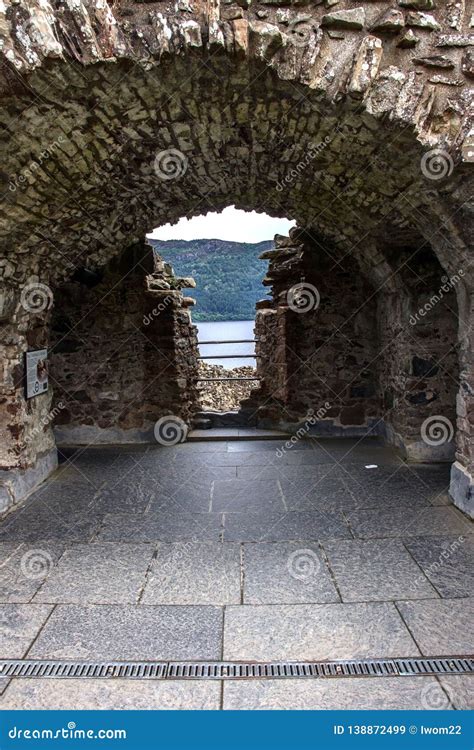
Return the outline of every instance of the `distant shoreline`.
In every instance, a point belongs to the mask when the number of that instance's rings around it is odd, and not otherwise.
[[[177,276],[193,277],[196,283],[195,287],[186,289],[185,294],[197,301],[192,310],[193,321],[197,323],[221,323],[232,322],[239,323],[255,318],[255,304],[265,296],[266,290],[262,283],[268,269],[267,261],[260,258],[261,254],[274,246],[272,240],[255,243],[241,243],[207,239],[190,241],[152,241],[153,246],[160,256],[172,266]]]

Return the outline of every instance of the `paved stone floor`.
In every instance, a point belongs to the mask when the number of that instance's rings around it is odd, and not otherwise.
[[[287,450],[279,440],[188,443],[172,447],[77,450],[68,454],[56,474],[0,525],[0,656],[6,658],[209,659],[254,660],[359,658],[472,653],[473,591],[473,530],[469,520],[450,504],[448,495],[449,465],[407,465],[375,440],[301,441]],[[473,705],[470,677],[416,678],[371,679],[168,683],[121,681],[0,680],[0,708],[465,708]]]

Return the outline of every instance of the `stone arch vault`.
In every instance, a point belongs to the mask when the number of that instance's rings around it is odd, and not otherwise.
[[[330,256],[333,264],[324,270],[315,260],[315,273],[332,274],[348,259],[377,293],[380,319],[413,314],[400,271],[410,253],[428,250],[450,281],[457,300],[459,373],[457,383],[457,452],[450,493],[461,508],[471,508],[473,488],[472,226],[472,132],[473,22],[467,3],[414,0],[327,3],[284,0],[224,2],[103,2],[16,0],[0,8],[2,157],[0,218],[3,381],[1,394],[3,495],[5,506],[20,500],[54,465],[50,396],[24,401],[24,351],[47,344],[53,299],[79,274],[120,268],[120,258],[137,258],[130,249],[153,226],[230,205],[294,218],[305,233],[286,243],[289,266],[295,244],[302,243],[306,278],[309,258]],[[41,303],[25,304],[28,292],[34,287]],[[175,324],[185,326],[186,312],[177,307]],[[273,300],[283,291],[276,283]],[[144,272],[154,274],[143,260]]]

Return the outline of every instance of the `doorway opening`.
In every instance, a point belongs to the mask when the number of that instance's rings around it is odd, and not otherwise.
[[[196,330],[198,345],[198,371],[199,409],[193,421],[196,428],[255,425],[258,403],[254,398],[261,385],[257,364],[255,329],[255,307],[266,303],[262,298],[266,293],[263,285],[268,268],[266,253],[274,248],[274,235],[288,232],[292,225],[291,221],[229,206],[221,212],[209,212],[204,215],[155,229],[147,238],[156,253],[168,263],[179,278],[192,278],[184,293],[192,307],[192,320]]]

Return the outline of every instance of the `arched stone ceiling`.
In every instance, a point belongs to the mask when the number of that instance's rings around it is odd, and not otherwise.
[[[473,222],[469,186],[472,182],[472,102],[469,15],[462,2],[442,4],[426,0],[382,2],[340,2],[329,11],[323,4],[257,3],[246,10],[236,3],[168,2],[107,4],[103,2],[24,0],[8,4],[0,18],[3,53],[1,77],[2,173],[0,220],[3,277],[12,285],[33,274],[54,284],[69,276],[78,265],[100,265],[154,226],[230,205],[288,216],[330,238],[342,253],[352,252],[374,265],[384,236],[424,236],[447,270],[469,269]]]

